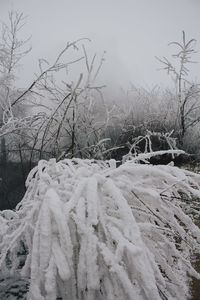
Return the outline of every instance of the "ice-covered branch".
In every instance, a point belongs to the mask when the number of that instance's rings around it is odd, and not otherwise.
[[[186,299],[189,292],[189,281],[188,274],[199,278],[198,274],[193,268],[190,262],[190,257],[193,252],[200,250],[200,230],[194,224],[192,218],[185,213],[193,203],[193,198],[200,199],[200,175],[169,166],[138,165],[132,160],[115,169],[114,159],[107,162],[76,159],[66,159],[57,163],[56,160],[42,161],[32,170],[27,179],[27,191],[25,196],[18,206],[16,212],[3,211],[0,215],[0,266],[4,274],[20,273],[23,278],[29,278],[30,282],[28,300],[49,299],[56,300],[57,296],[63,299],[162,299]],[[21,263],[20,254],[23,248],[26,255],[25,264]],[[187,206],[183,203],[187,197]]]

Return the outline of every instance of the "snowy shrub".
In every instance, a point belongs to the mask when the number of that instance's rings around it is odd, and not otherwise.
[[[150,159],[150,164],[168,164],[171,160],[175,161],[177,157],[175,152],[166,152],[169,150],[177,150],[176,142],[176,138],[172,137],[173,131],[164,133],[162,132],[156,132],[148,130],[145,130],[145,132],[142,136],[141,134],[134,137],[135,133],[134,130],[129,130],[129,135],[131,132],[132,136],[130,138],[126,138],[122,144],[123,146],[113,151],[112,158],[119,160],[124,160],[124,155],[126,160],[128,156],[129,157],[137,156],[142,153],[150,153],[154,152],[154,155]],[[188,161],[188,155],[183,152],[181,156],[179,154],[179,161],[184,159],[183,153]],[[158,151],[167,151],[160,156]]]
[[[5,277],[14,274],[28,279],[30,283],[27,300],[51,300],[60,299],[73,300],[77,299],[91,300],[160,299],[187,299],[189,292],[189,275],[200,278],[199,274],[194,270],[190,262],[191,254],[200,251],[200,231],[191,218],[198,213],[200,193],[200,175],[171,166],[153,166],[149,164],[140,165],[133,159],[116,168],[116,163],[113,159],[105,163],[92,160],[68,159],[57,162],[53,159],[48,162],[43,160],[31,171],[27,179],[27,192],[15,211],[4,211],[0,213],[0,268]]]

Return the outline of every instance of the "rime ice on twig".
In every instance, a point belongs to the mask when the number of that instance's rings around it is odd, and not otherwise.
[[[169,166],[138,165],[133,160],[125,163],[119,168],[114,167],[114,162],[103,162],[75,159],[71,160],[66,159],[57,163],[53,160],[39,162],[38,166],[32,170],[27,179],[27,192],[15,212],[4,211],[0,213],[0,268],[6,273],[19,272],[22,276],[30,279],[30,286],[27,300],[54,300],[58,297],[69,300],[81,299],[90,300],[159,299],[186,299],[188,295],[188,273],[194,276],[199,277],[191,265],[189,258],[192,253],[200,250],[200,231],[194,224],[191,218],[183,211],[189,208],[192,202],[192,197],[200,198],[200,175]],[[21,269],[19,254],[23,244],[26,254],[26,261]],[[184,200],[187,195],[187,207]]]

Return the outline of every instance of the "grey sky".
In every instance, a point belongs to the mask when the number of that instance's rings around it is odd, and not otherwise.
[[[66,42],[83,37],[87,37],[91,38],[93,42],[90,48],[95,51],[100,55],[105,50],[107,51],[105,64],[102,71],[108,84],[110,81],[123,86],[131,82],[137,84],[149,86],[160,84],[165,86],[168,81],[167,75],[161,71],[156,71],[159,67],[159,63],[155,60],[155,56],[169,56],[173,51],[174,47],[168,48],[168,43],[175,40],[181,40],[181,31],[185,29],[186,37],[197,39],[196,49],[200,50],[200,0],[0,0],[0,19],[5,21],[9,10],[13,9],[22,12],[28,16],[25,32],[32,35],[32,43],[33,49],[31,54],[24,60],[24,79],[31,80],[33,72],[36,71],[37,59],[42,57],[49,59],[53,57],[65,46]],[[192,66],[192,77],[199,79],[199,64]],[[200,62],[200,54],[198,53],[195,58]]]

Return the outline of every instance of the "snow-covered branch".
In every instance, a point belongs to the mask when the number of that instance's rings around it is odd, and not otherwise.
[[[174,167],[166,166],[138,165],[132,160],[117,168],[114,160],[105,162],[92,160],[68,159],[57,162],[53,159],[48,162],[43,160],[31,171],[27,179],[27,191],[24,198],[19,204],[15,212],[3,211],[0,215],[0,267],[4,274],[20,273],[22,277],[31,280],[27,299],[32,300],[56,299],[58,297],[65,299],[110,299],[187,299],[189,292],[189,279],[188,274],[200,278],[199,274],[194,270],[190,262],[190,256],[196,251],[200,251],[200,229],[194,225],[193,217],[186,214],[192,205],[194,199],[200,199],[200,175]],[[20,253],[24,251],[26,259],[22,265]],[[196,209],[192,208],[193,214]]]

